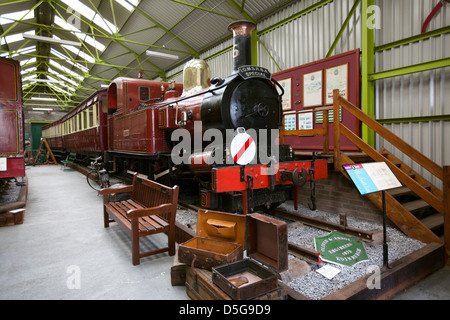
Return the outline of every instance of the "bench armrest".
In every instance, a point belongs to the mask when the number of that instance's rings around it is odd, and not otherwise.
[[[173,209],[174,204],[163,204],[158,206],[149,208],[132,209],[128,211],[127,212],[127,217],[131,219],[136,218],[166,213],[170,213]]]
[[[118,193],[131,192],[133,191],[133,185],[128,185],[130,186],[126,186],[117,188],[106,188],[99,191],[99,194],[104,195],[106,195]]]

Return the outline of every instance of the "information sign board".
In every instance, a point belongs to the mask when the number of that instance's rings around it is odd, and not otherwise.
[[[382,191],[402,186],[385,162],[376,162],[372,163],[359,164],[345,165],[343,166],[346,171],[356,186],[358,190],[362,195],[379,191]]]

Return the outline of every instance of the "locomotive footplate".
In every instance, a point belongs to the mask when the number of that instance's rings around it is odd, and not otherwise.
[[[301,186],[296,181],[299,177],[297,172],[303,172],[299,178],[304,182],[311,179],[311,174],[305,175],[304,172],[310,172],[312,165],[312,161],[293,161],[289,162],[281,162],[273,174],[268,165],[254,165],[212,168],[212,191],[203,190],[201,195],[202,205],[207,208],[225,207],[233,212],[242,212],[246,214],[254,208],[260,206],[269,206],[278,204],[290,199],[294,200],[294,205],[297,209],[298,201],[298,188]],[[314,165],[314,180],[327,179],[328,175],[328,165],[327,160],[315,160]]]

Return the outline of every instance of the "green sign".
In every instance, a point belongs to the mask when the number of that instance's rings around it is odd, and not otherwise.
[[[320,253],[321,260],[331,263],[348,266],[352,266],[360,262],[369,260],[363,244],[362,242],[354,238],[336,232],[332,232],[324,237],[315,237],[315,243],[316,251]]]

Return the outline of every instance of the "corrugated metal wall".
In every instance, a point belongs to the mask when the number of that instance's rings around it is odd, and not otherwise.
[[[376,81],[375,86],[375,107],[377,120],[386,121],[390,119],[409,118],[415,118],[410,122],[401,122],[394,120],[385,126],[439,165],[450,165],[450,143],[445,143],[445,137],[450,135],[450,121],[425,121],[424,117],[433,116],[450,115],[450,67],[438,69],[410,74]],[[377,46],[413,36],[421,33],[422,24],[438,2],[437,0],[378,0],[382,15],[382,28],[374,33]],[[376,53],[375,60],[376,72],[417,64],[450,57],[450,33]],[[411,161],[406,155],[397,151],[381,139],[377,139],[377,145],[385,147],[413,169],[440,188],[442,185],[440,181]],[[450,25],[450,5],[445,5],[429,24],[427,31],[438,29]]]
[[[301,17],[262,35],[258,47],[258,65],[268,68],[272,73],[321,59],[325,57],[355,1],[356,0],[336,0]],[[450,67],[376,81],[375,86],[375,100],[376,116],[378,120],[399,118],[450,115]],[[375,0],[375,4],[381,9],[381,29],[375,31],[375,41],[377,46],[420,34],[423,22],[439,0]],[[450,165],[450,143],[445,144],[444,138],[450,135],[450,121],[414,121],[413,122],[384,124],[389,129],[440,165]],[[447,34],[377,53],[375,57],[376,72],[450,57],[450,35]],[[361,47],[361,5],[359,5],[332,54],[337,54]],[[258,23],[257,30],[263,30],[315,4],[317,0],[305,0],[297,2],[267,19]],[[212,76],[223,77],[228,75],[233,71],[231,50],[209,60]],[[446,5],[429,24],[428,30],[433,30],[450,25],[450,5]],[[440,181],[435,181],[401,153],[392,150],[394,154],[440,188]],[[208,58],[233,44],[230,40],[202,54],[201,58]],[[390,150],[390,145],[377,138],[377,148],[383,146]],[[182,82],[182,74],[173,79]],[[180,71],[181,67],[176,70],[172,70],[170,74],[174,74]]]
[[[259,64],[274,72],[287,69],[321,59],[325,58],[329,50],[350,10],[355,2],[354,0],[336,0],[328,4],[280,27],[260,37],[259,54]],[[361,10],[359,9],[351,19],[338,44],[333,54],[336,54],[352,50],[361,47]],[[312,0],[298,2],[287,9],[279,12],[270,18],[258,24],[258,30],[262,30],[307,8],[317,2]]]
[[[273,72],[280,71],[320,59],[324,59],[355,0],[336,0],[326,5],[263,35],[259,38],[258,53],[258,65],[266,68]],[[333,54],[341,53],[361,47],[361,13],[358,9],[344,33]],[[267,19],[258,23],[257,30],[263,30],[315,4],[318,0],[304,0],[297,2]],[[213,76],[224,77],[233,71],[232,52],[228,51],[208,61]],[[231,39],[202,54],[201,58],[206,59],[226,48],[232,46]],[[168,75],[178,73],[182,67],[171,71]],[[182,81],[182,75],[173,78],[178,81]]]

